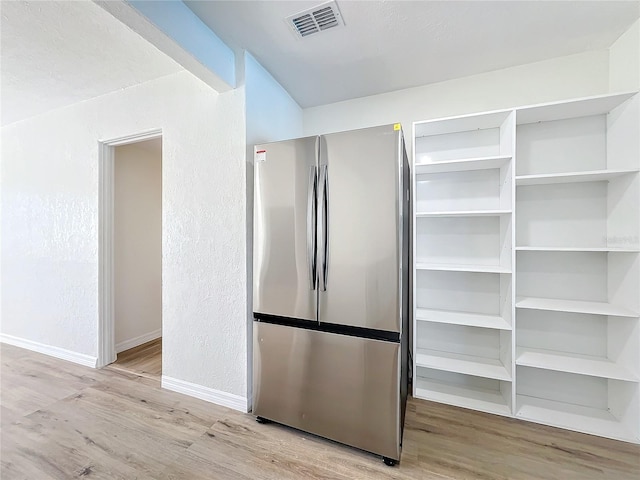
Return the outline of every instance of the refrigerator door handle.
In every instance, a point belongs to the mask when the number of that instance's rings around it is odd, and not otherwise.
[[[309,175],[309,180],[307,204],[307,257],[309,276],[309,284],[310,290],[316,290],[317,283],[316,245],[317,205],[317,191],[318,185],[316,167],[311,165]]]
[[[321,165],[319,187],[321,191],[320,200],[320,215],[321,219],[319,223],[320,232],[319,236],[322,243],[319,249],[320,254],[322,255],[320,269],[320,287],[321,291],[327,291],[328,275],[328,254],[329,247],[328,242],[329,238],[328,233],[328,227],[329,223],[328,218],[328,197],[329,193],[328,182],[328,165]]]

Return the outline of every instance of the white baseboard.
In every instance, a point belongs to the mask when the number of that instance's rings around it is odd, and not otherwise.
[[[47,345],[29,340],[5,334],[0,334],[0,343],[4,343],[33,351],[61,359],[89,367],[96,368],[97,361],[97,357],[87,355],[75,352],[58,347]]]
[[[163,388],[197,398],[219,405],[246,413],[248,407],[248,403],[246,398],[200,385],[169,377],[163,375],[161,384]]]
[[[162,335],[162,329],[158,329],[156,330],[136,337],[116,344],[115,348],[116,354],[138,346],[161,337]]]

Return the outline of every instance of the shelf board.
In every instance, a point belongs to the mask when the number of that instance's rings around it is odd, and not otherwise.
[[[438,370],[458,373],[481,377],[507,381],[511,381],[511,376],[500,360],[483,357],[473,356],[418,348],[416,354],[416,366]]]
[[[578,99],[571,101],[562,101],[517,108],[516,111],[516,122],[518,125],[546,121],[550,121],[596,115],[606,114],[636,94],[636,92],[625,92],[616,94],[608,94]]]
[[[638,377],[628,370],[605,358],[570,353],[545,350],[526,347],[517,347],[516,364],[524,366],[556,371],[592,376],[611,379],[636,382],[638,381]]]
[[[599,315],[606,315],[626,317],[638,317],[639,313],[623,307],[619,307],[606,302],[579,301],[548,298],[526,297],[516,297],[516,308],[553,311],[590,314]]]
[[[458,385],[416,376],[416,381],[415,396],[418,398],[491,413],[507,416],[511,416],[511,410],[499,391],[484,389],[476,387]]]
[[[633,434],[626,429],[623,424],[608,411],[550,400],[521,395],[516,395],[517,404],[516,417],[526,420],[576,431],[629,441],[638,442]]]
[[[520,246],[516,247],[516,251],[529,251],[552,252],[609,252],[632,253],[636,253],[640,252],[640,247],[623,248],[621,247],[542,247]]]
[[[573,172],[546,174],[516,176],[516,186],[539,185],[569,183],[586,182],[607,181],[623,175],[634,174],[639,172],[636,168],[631,170],[604,170],[577,172]]]
[[[469,171],[500,168],[505,165],[511,160],[512,156],[493,156],[489,157],[481,157],[429,163],[419,163],[415,164],[414,169],[416,175]]]
[[[443,310],[416,308],[416,320],[438,323],[469,326],[483,328],[488,328],[504,330],[512,330],[512,327],[505,319],[498,315],[479,314],[464,312],[449,311]]]
[[[479,113],[415,122],[413,124],[415,137],[418,138],[436,135],[440,135],[470,131],[499,128],[504,121],[506,120],[513,110],[509,109],[489,112]]]
[[[506,268],[498,265],[470,265],[448,264],[418,263],[416,263],[416,269],[419,270],[442,271],[467,272],[484,273],[511,273],[511,269]]]
[[[429,212],[417,212],[415,215],[420,218],[447,217],[472,217],[493,216],[497,216],[509,214],[513,212],[510,210],[473,210],[469,211],[451,211]]]

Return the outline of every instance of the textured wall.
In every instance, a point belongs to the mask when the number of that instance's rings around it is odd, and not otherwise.
[[[1,132],[2,224],[2,333],[92,356],[97,355],[98,291],[98,141],[161,128],[164,142],[163,163],[163,375],[241,396],[246,396],[246,295],[246,230],[244,90],[240,89],[219,95],[187,72],[181,72],[3,127]]]
[[[162,154],[159,145],[157,149],[150,145],[161,144],[161,138],[114,148],[114,257],[115,337],[116,351],[126,350],[157,337],[162,326]],[[124,343],[125,347],[119,349],[118,345]]]

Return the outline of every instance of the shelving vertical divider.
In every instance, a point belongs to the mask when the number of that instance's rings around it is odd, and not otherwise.
[[[511,414],[514,415],[517,407],[516,400],[516,386],[517,382],[516,367],[516,311],[515,307],[516,289],[516,194],[516,186],[515,175],[517,162],[516,147],[516,118],[517,112],[513,110],[505,123],[500,127],[505,129],[505,134],[501,134],[501,151],[508,151],[511,155],[510,167],[507,171],[511,174],[510,181],[510,203],[509,207],[512,213],[510,218],[511,226],[511,236],[510,249],[508,253],[511,257],[511,261],[512,273],[510,277],[510,297],[504,300],[509,304],[504,308],[509,308],[511,312],[511,370],[512,374],[511,395]]]
[[[417,305],[416,276],[417,272],[415,267],[416,259],[416,226],[417,192],[416,177],[416,163],[415,161],[417,148],[416,135],[416,123],[412,123],[412,158],[410,170],[411,194],[411,203],[410,207],[411,215],[411,268],[412,272],[411,283],[412,300],[411,331],[411,363],[412,385],[412,396],[416,398],[417,380],[418,376],[416,364],[417,344],[417,324],[416,315]]]
[[[500,275],[500,283],[507,283],[506,288],[501,284],[500,291],[500,310],[509,309],[510,315],[511,331],[501,331],[501,348],[505,349],[509,360],[508,368],[511,375],[510,391],[508,393],[508,406],[512,416],[515,408],[516,377],[515,354],[515,248],[515,180],[516,126],[515,111],[510,111],[507,117],[500,126],[500,154],[512,158],[501,171],[500,180],[501,184],[500,209],[511,211],[510,215],[502,216],[500,222],[500,237],[505,239],[501,247],[501,264],[510,266],[511,273]]]
[[[640,171],[628,176],[629,184],[625,186],[618,182],[610,182],[608,195],[607,244],[627,248],[640,248]],[[609,169],[640,169],[640,94],[637,94],[622,106],[617,107],[607,115],[607,139],[606,152]],[[610,253],[608,255],[608,272],[607,285],[610,303],[619,303],[636,313],[640,313],[640,253]],[[609,405],[613,414],[623,422],[636,426],[630,433],[635,436],[636,442],[640,442],[640,383],[618,382],[619,391],[609,387]],[[625,338],[627,332],[622,328],[616,328],[609,320],[607,334],[609,350],[616,349],[618,356],[617,361],[627,365],[637,379],[640,375],[640,316],[632,320],[626,320],[635,324],[630,328],[632,339]],[[610,203],[611,197],[618,199],[625,191],[636,200],[627,203],[623,209],[619,202],[614,201],[615,209]],[[615,288],[622,283],[620,279],[625,276],[633,276],[633,280],[625,282],[627,288]],[[634,396],[636,401],[625,404],[624,397]],[[617,242],[611,237],[619,237],[624,240]],[[628,267],[630,260],[633,266]]]

